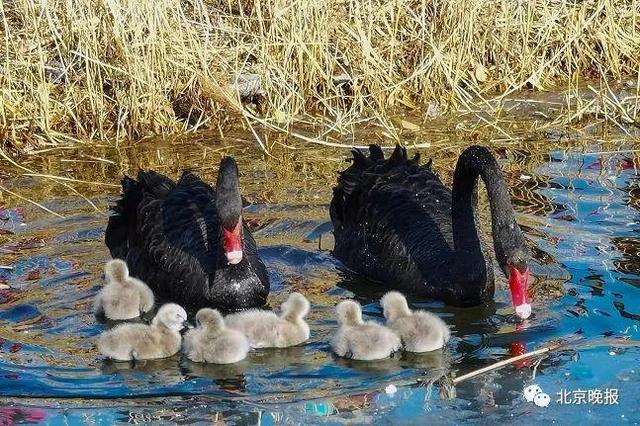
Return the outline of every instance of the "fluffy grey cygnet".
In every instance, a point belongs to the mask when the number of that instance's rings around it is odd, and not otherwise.
[[[376,360],[386,358],[401,348],[401,341],[398,335],[388,328],[373,321],[363,321],[361,307],[357,302],[350,300],[340,302],[336,307],[336,310],[340,326],[332,341],[332,349],[338,356],[360,360]]]
[[[280,316],[271,311],[254,309],[230,315],[225,318],[226,327],[240,331],[248,338],[251,347],[256,348],[278,347],[282,348],[301,344],[309,338],[310,334],[309,325],[303,320],[309,311],[310,305],[307,299],[301,293],[292,293],[287,300],[281,306],[281,312]]]
[[[188,331],[184,337],[184,345],[183,350],[187,358],[195,362],[203,362],[221,364],[228,364],[235,363],[245,358],[250,348],[247,338],[239,331],[227,328],[223,318],[219,311],[208,308],[204,308],[199,310],[196,316],[196,321],[197,327]]]
[[[105,264],[105,272],[107,284],[97,295],[94,302],[94,310],[97,315],[104,315],[107,319],[114,320],[125,320],[139,317],[143,313],[149,312],[154,307],[154,294],[144,282],[130,276],[127,265],[123,260],[117,259],[113,259]]]
[[[380,302],[387,322],[387,326],[393,330],[400,336],[405,350],[411,352],[427,352],[442,348],[449,341],[450,335],[450,331],[445,322],[436,315],[429,312],[420,310],[416,311],[409,309],[405,296],[396,291],[392,291],[385,294]]]
[[[136,323],[132,324],[127,323],[121,324],[101,334],[97,344],[99,352],[105,356],[120,361],[150,359],[165,358],[173,355],[180,350],[182,339],[180,332],[186,325],[187,315],[184,309],[176,304],[171,303],[161,306],[150,325]]]

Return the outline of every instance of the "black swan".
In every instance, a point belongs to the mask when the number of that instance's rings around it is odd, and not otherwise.
[[[185,172],[177,183],[158,173],[151,171],[139,171],[136,181],[126,176],[122,179],[123,195],[113,208],[115,214],[110,217],[104,238],[113,258],[121,258],[127,262],[131,275],[145,281],[153,291],[170,300],[192,308],[213,307],[229,311],[265,305],[270,287],[267,271],[257,252],[256,243],[242,218],[242,207],[237,166],[233,158],[226,157],[220,162],[216,190],[189,171]]]
[[[484,146],[471,146],[460,155],[455,170],[452,190],[445,187],[431,168],[431,161],[425,165],[419,166],[420,154],[408,159],[406,149],[398,146],[387,161],[380,147],[371,144],[369,157],[358,150],[353,150],[353,164],[340,173],[330,208],[335,237],[334,255],[352,270],[368,278],[419,296],[440,299],[452,305],[463,306],[478,305],[492,299],[494,295],[494,281],[492,261],[478,234],[478,219],[476,213],[478,176],[482,178],[488,191],[491,211],[493,240],[498,263],[508,279],[513,303],[518,317],[527,318],[531,313],[527,292],[529,250],[521,230],[516,222],[507,187],[500,169],[494,157]]]

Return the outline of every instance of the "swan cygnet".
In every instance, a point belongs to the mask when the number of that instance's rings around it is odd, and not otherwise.
[[[390,329],[373,321],[363,321],[361,307],[356,301],[346,300],[341,302],[336,306],[336,310],[340,326],[332,341],[332,349],[339,356],[359,360],[376,360],[386,358],[401,348],[401,341],[398,335]]]
[[[227,327],[240,331],[248,338],[251,347],[258,348],[276,347],[281,348],[293,346],[300,344],[307,340],[310,335],[310,330],[308,325],[304,320],[310,309],[309,301],[300,293],[294,292],[281,306],[281,316],[277,315],[271,311],[254,309],[230,315],[225,318]]]
[[[428,352],[442,348],[448,341],[450,337],[450,331],[446,323],[436,315],[426,311],[412,311],[408,306],[405,296],[396,291],[392,291],[385,294],[380,301],[384,315],[387,321],[387,326],[397,333],[400,337],[406,351],[413,352]]]
[[[139,317],[141,313],[149,312],[154,307],[154,294],[144,282],[130,276],[127,265],[122,259],[114,259],[106,263],[105,272],[107,284],[98,294],[95,299],[94,308],[96,315],[104,315],[107,319],[114,320],[126,320]]]
[[[226,326],[223,318],[219,311],[209,308],[204,308],[199,310],[196,316],[196,328],[188,331],[184,337],[184,345],[183,350],[189,360],[196,362],[203,362],[219,364],[229,364],[238,362],[245,359],[250,348],[249,343],[244,334],[239,331],[230,329]]]
[[[186,326],[187,314],[183,308],[176,304],[171,303],[161,306],[150,325],[137,323],[133,324],[123,323],[101,334],[98,340],[98,349],[100,353],[107,357],[120,361],[166,358],[175,354],[180,350],[182,339],[180,332]]]

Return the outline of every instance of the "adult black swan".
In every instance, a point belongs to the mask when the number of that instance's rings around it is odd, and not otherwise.
[[[516,313],[523,319],[531,315],[531,307],[527,298],[528,262],[530,256],[524,237],[516,221],[504,179],[496,160],[486,148],[472,145],[462,153],[458,160],[453,179],[453,191],[445,187],[431,168],[431,163],[419,166],[419,154],[408,160],[406,149],[398,146],[387,161],[378,145],[371,145],[369,157],[358,150],[353,150],[353,164],[340,174],[330,207],[335,236],[334,255],[348,267],[368,278],[419,296],[441,299],[453,305],[464,306],[477,305],[492,299],[494,295],[494,279],[491,259],[479,236],[476,212],[478,176],[482,178],[487,189],[491,208],[493,240],[498,263],[508,280]]]
[[[105,241],[113,257],[127,261],[131,275],[145,281],[156,293],[178,303],[195,308],[208,306],[231,310],[261,306],[265,304],[270,287],[267,271],[257,252],[256,243],[242,218],[242,207],[237,166],[232,157],[226,157],[221,160],[215,189],[190,172],[185,172],[177,183],[158,173],[151,171],[139,171],[136,181],[126,176],[122,179],[123,195],[113,208],[116,214],[110,217],[106,231]]]

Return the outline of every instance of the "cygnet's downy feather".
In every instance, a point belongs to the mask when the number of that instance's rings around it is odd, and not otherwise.
[[[391,329],[372,321],[363,321],[361,307],[356,301],[347,300],[339,303],[336,308],[340,326],[332,341],[332,349],[338,356],[360,360],[374,360],[386,358],[401,348],[401,340]]]
[[[292,293],[287,300],[282,304],[280,316],[271,311],[254,309],[230,315],[225,318],[227,327],[240,331],[247,337],[251,346],[255,348],[278,347],[287,347],[300,344],[309,339],[310,329],[304,319],[309,311],[310,305],[307,299],[301,293]]]
[[[180,350],[182,340],[180,332],[186,325],[187,315],[182,307],[172,303],[161,306],[151,324],[121,324],[101,334],[97,344],[99,352],[105,356],[120,361],[165,358],[173,355]]]
[[[94,312],[98,315],[104,315],[107,319],[114,320],[126,320],[139,317],[141,313],[150,312],[154,305],[154,294],[144,282],[130,276],[126,263],[122,260],[118,259],[114,259],[106,263],[105,267],[106,285],[97,295],[94,302]]]
[[[221,364],[226,364],[235,363],[245,358],[250,348],[247,338],[239,331],[227,328],[223,318],[219,311],[208,308],[204,308],[197,312],[196,319],[197,327],[187,332],[184,338],[184,352],[188,359],[195,362],[203,362]]]
[[[393,330],[400,336],[405,350],[411,352],[427,352],[442,348],[448,341],[450,337],[450,330],[444,321],[437,316],[429,312],[421,310],[417,311],[413,311],[409,309],[405,296],[400,293],[395,291],[391,291],[384,295],[380,302],[383,309],[384,315],[387,320],[387,326]]]

